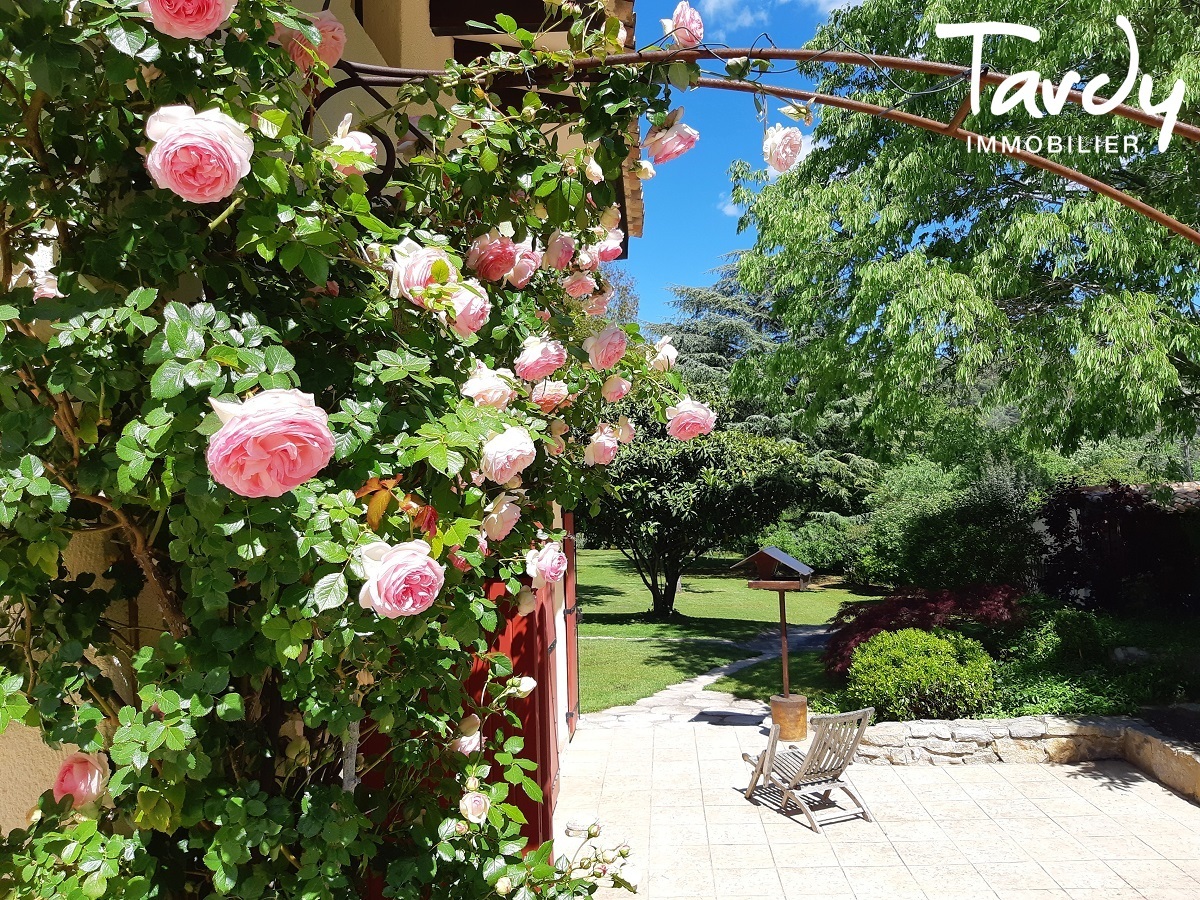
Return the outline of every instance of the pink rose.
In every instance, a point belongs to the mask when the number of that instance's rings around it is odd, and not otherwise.
[[[542,254],[532,249],[529,242],[516,245],[516,254],[514,263],[512,268],[505,277],[512,288],[521,289],[527,286],[542,264]]]
[[[582,272],[595,272],[599,267],[601,261],[594,248],[585,247],[580,249],[576,257],[575,264]]]
[[[454,309],[454,317],[451,328],[462,337],[468,337],[479,331],[487,321],[490,316],[492,308],[486,290],[475,280],[469,279],[460,283],[449,299]]]
[[[668,408],[667,413],[668,420],[667,431],[671,437],[684,441],[712,433],[717,416],[706,404],[692,400],[685,396],[676,406]]]
[[[610,232],[617,229],[621,222],[622,218],[620,207],[614,204],[605,209],[600,218],[600,224],[603,229]]]
[[[521,508],[517,503],[517,496],[503,492],[494,502],[485,516],[481,524],[481,529],[487,539],[495,541],[502,541],[510,534],[520,519],[521,515]]]
[[[78,809],[99,799],[105,791],[109,779],[110,769],[107,757],[102,753],[91,753],[75,752],[68,756],[61,764],[53,786],[53,795],[56,802],[60,802],[69,794],[72,798],[72,809]]]
[[[38,278],[34,284],[33,297],[35,300],[40,299],[49,299],[58,298],[62,296],[59,291],[57,278],[53,273],[48,273]]]
[[[549,414],[559,407],[569,396],[569,388],[565,382],[547,380],[539,383],[534,387],[531,396],[532,402],[538,406],[543,413]]]
[[[586,466],[605,466],[611,463],[616,456],[620,445],[617,437],[611,426],[601,423],[598,427],[585,451],[584,461]]]
[[[345,28],[331,11],[325,10],[310,17],[313,24],[319,32],[320,42],[315,48],[304,36],[294,31],[286,35],[283,42],[292,60],[301,72],[308,72],[312,66],[314,55],[328,68],[333,68],[341,59],[345,48],[346,40]]]
[[[378,149],[374,139],[366,133],[350,130],[351,114],[346,114],[340,124],[335,136],[330,142],[330,151],[335,154],[343,152],[353,152],[368,156],[373,163],[378,158]],[[362,162],[334,163],[334,169],[343,175],[361,174],[370,170],[372,166]]]
[[[625,444],[630,444],[635,439],[636,433],[636,429],[634,425],[627,416],[622,415],[619,420],[614,433],[620,443]]]
[[[482,363],[478,361],[471,376],[461,387],[462,395],[471,399],[477,407],[485,406],[504,410],[516,395],[516,393],[509,381],[514,377],[512,372],[507,369],[492,370]]]
[[[577,272],[563,281],[562,285],[567,294],[574,299],[580,299],[589,296],[597,290],[597,285],[593,277],[585,272]]]
[[[657,371],[668,371],[675,365],[678,355],[678,350],[672,345],[672,339],[670,335],[659,338],[654,347],[654,354],[650,360],[650,367]]]
[[[519,377],[530,382],[536,382],[545,379],[564,365],[567,359],[566,349],[560,342],[549,339],[547,335],[535,336],[527,337],[523,345],[523,349],[514,364],[514,370]]]
[[[432,606],[444,584],[445,568],[430,557],[431,548],[424,540],[414,540],[394,546],[381,542],[372,543],[358,551],[366,573],[366,582],[361,589],[359,599],[360,606],[372,610],[382,617],[391,619],[420,614]]]
[[[403,296],[418,306],[424,307],[423,293],[429,286],[458,282],[458,273],[445,249],[433,247],[424,247],[407,238],[392,248],[392,259],[385,265],[391,272],[390,295],[394,298]]]
[[[467,755],[478,752],[482,746],[481,722],[477,715],[471,714],[464,718],[460,724],[458,737],[450,745],[451,750]]]
[[[785,128],[778,124],[771,127],[765,135],[763,146],[764,159],[775,172],[782,173],[790,169],[802,155],[804,146],[803,135],[799,128],[793,127]]]
[[[605,239],[594,247],[594,251],[601,262],[611,262],[619,259],[623,252],[624,233],[618,227],[609,230]]]
[[[171,191],[190,203],[210,203],[229,197],[249,171],[254,145],[244,126],[215,108],[197,114],[185,104],[159,108],[146,121],[146,135],[155,144],[146,156],[146,167],[156,186]]]
[[[203,39],[219,28],[229,17],[238,0],[143,0],[139,8],[144,14],[149,14],[153,27],[161,33],[176,38]]]
[[[481,469],[484,476],[495,483],[505,485],[535,461],[536,449],[528,431],[524,427],[506,425],[504,433],[491,437],[482,447]]]
[[[243,402],[209,401],[223,425],[209,440],[206,456],[208,467],[214,480],[241,496],[250,498],[279,497],[309,480],[328,464],[334,454],[334,442],[326,412],[315,405],[313,395],[294,390],[272,389],[261,392]]]
[[[488,232],[475,238],[465,260],[467,267],[474,269],[481,279],[494,282],[502,280],[513,267],[517,257],[517,249],[511,238],[503,235],[495,228]]]
[[[664,36],[672,36],[677,46],[683,49],[691,49],[702,43],[704,34],[704,26],[700,13],[691,7],[689,3],[685,1],[678,4],[674,11],[672,18],[661,20],[664,31]]]
[[[472,569],[472,565],[466,558],[459,553],[461,546],[457,545],[450,548],[447,555],[448,560],[458,571],[466,573]]]
[[[602,168],[592,155],[588,154],[583,160],[583,170],[586,178],[594,184],[602,183],[605,179],[604,172]]]
[[[478,792],[469,792],[464,794],[460,801],[459,808],[464,818],[475,824],[481,824],[487,820],[491,802],[487,796]]]
[[[620,376],[614,374],[607,379],[602,386],[601,393],[604,400],[611,403],[617,402],[627,396],[632,386],[630,381]]]
[[[538,591],[550,584],[559,582],[563,578],[568,562],[566,557],[561,550],[561,544],[557,542],[548,542],[538,549],[530,549],[526,555],[526,572],[533,578],[533,588]]]
[[[669,126],[652,128],[643,144],[652,162],[657,165],[672,161],[693,148],[698,141],[699,133],[681,121],[676,121]],[[673,115],[683,110],[679,108]]]
[[[593,294],[583,306],[583,311],[587,314],[593,316],[602,316],[606,314],[609,303],[614,294],[614,292],[611,286],[607,286]]]
[[[556,231],[550,236],[542,262],[544,267],[563,270],[569,266],[573,258],[575,250],[575,242],[573,237],[560,231]]]
[[[613,325],[586,339],[583,343],[583,349],[588,353],[590,362],[594,369],[601,371],[610,369],[622,360],[626,350],[628,341],[626,333],[618,326]]]

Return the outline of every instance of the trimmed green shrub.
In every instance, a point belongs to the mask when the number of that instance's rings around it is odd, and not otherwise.
[[[794,526],[784,520],[765,529],[758,536],[758,546],[774,546],[823,573],[839,574],[843,573],[854,552],[850,531],[852,519],[833,513],[818,513],[802,523]]]
[[[882,632],[856,649],[848,672],[847,697],[857,707],[873,706],[879,720],[902,720],[926,718],[962,718],[981,714],[992,700],[994,689],[994,663],[980,643],[951,632],[932,633],[916,629],[904,629],[896,632]]]

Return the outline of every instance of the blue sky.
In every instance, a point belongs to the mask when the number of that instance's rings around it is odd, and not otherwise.
[[[737,214],[729,202],[728,165],[741,158],[761,169],[763,130],[750,95],[703,89],[674,94],[674,102],[686,106],[685,121],[701,133],[697,147],[681,158],[658,167],[658,176],[644,183],[646,207],[644,237],[631,241],[629,259],[621,264],[636,278],[641,299],[640,316],[645,323],[664,322],[672,316],[668,285],[708,285],[714,280],[708,271],[718,265],[722,255],[752,245],[752,233],[737,234]],[[830,8],[829,0],[690,0],[704,17],[706,42],[746,47],[765,30],[779,47],[799,47],[810,39]],[[661,35],[660,18],[669,18],[678,0],[637,0],[638,44],[643,47]],[[772,101],[768,124],[792,124],[777,112],[780,103]],[[803,86],[794,75],[786,84]],[[704,68],[720,67],[717,63],[707,63]]]

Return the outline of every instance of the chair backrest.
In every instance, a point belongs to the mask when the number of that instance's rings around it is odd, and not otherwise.
[[[874,712],[873,707],[837,715],[815,716],[809,721],[813,731],[813,737],[803,762],[792,781],[793,786],[804,782],[830,780],[840,777],[852,760],[866,728],[869,724]]]
[[[780,725],[774,723],[770,729],[767,747],[764,751],[766,755],[763,761],[762,773],[768,773],[773,770],[780,732]]]

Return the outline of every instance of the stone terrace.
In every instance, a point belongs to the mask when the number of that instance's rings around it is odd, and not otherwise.
[[[701,900],[875,900],[928,897],[938,900],[1200,900],[1200,809],[1122,761],[1059,765],[1018,764],[900,767],[855,764],[848,774],[878,818],[874,824],[856,820],[832,824],[817,836],[802,822],[742,798],[749,771],[740,753],[757,753],[765,744],[765,730],[757,725],[701,722],[582,728],[564,757],[557,823],[598,818],[605,826],[605,838],[626,837],[642,874],[639,896]],[[629,895],[604,891],[604,898]]]

